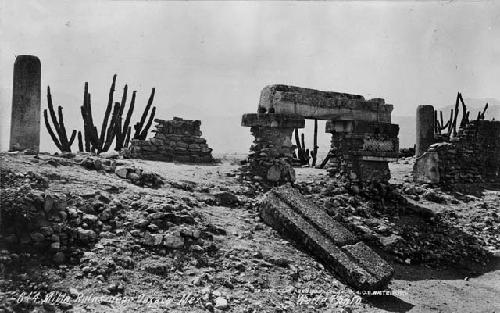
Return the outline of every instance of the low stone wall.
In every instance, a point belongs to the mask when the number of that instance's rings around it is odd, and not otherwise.
[[[68,262],[74,263],[78,261],[83,252],[84,248],[95,244],[100,233],[114,229],[116,225],[115,218],[123,208],[119,202],[114,202],[105,196],[97,194],[91,199],[69,198],[61,193],[53,193],[46,190],[37,190],[25,185],[26,186],[2,188],[0,200],[0,249],[7,249],[13,252],[23,253],[28,252],[52,259],[57,264]],[[15,174],[3,172],[2,177],[8,179],[12,175],[15,179]],[[77,204],[81,209],[76,208]]]
[[[205,139],[201,137],[202,133],[200,129],[201,121],[197,120],[186,120],[176,117],[172,120],[165,120],[155,119],[156,124],[155,135],[153,138],[146,140],[131,140],[131,144],[129,148],[124,150],[124,157],[131,158],[154,160],[170,162],[199,163],[209,163],[214,162],[212,154],[212,150],[207,144]]]
[[[435,183],[447,187],[455,189],[467,189],[474,186],[481,187],[485,184],[500,184],[500,121],[473,121],[464,129],[459,131],[458,136],[452,139],[448,142],[437,143],[430,146],[426,153],[417,159],[414,169],[414,176],[416,181]]]

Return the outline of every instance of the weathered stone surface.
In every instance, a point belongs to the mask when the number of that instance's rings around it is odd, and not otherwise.
[[[434,143],[434,122],[435,117],[434,112],[434,107],[431,105],[418,105],[416,113],[416,157],[418,157],[426,151],[430,145]]]
[[[357,244],[343,246],[344,251],[345,251],[357,261],[369,272],[373,275],[381,282],[388,283],[394,272],[393,268],[383,259],[370,248],[362,242],[355,243]]]
[[[293,208],[305,219],[332,241],[337,245],[342,246],[348,244],[352,244],[358,241],[355,235],[353,234],[338,222],[332,219],[326,212],[317,206],[305,201],[299,191],[293,188],[279,188],[276,196]]]
[[[127,177],[128,172],[128,168],[126,167],[118,167],[117,169],[116,167],[115,174],[121,178],[122,178],[126,179]]]
[[[292,129],[305,127],[305,120],[303,116],[296,114],[267,114],[251,113],[247,113],[242,116],[242,120],[241,125],[245,127],[264,127],[287,128],[292,128]]]
[[[365,100],[363,96],[346,94],[344,93],[330,92],[284,85],[271,85],[265,87],[261,93],[259,105],[259,111],[263,111],[263,113],[298,114],[307,118],[325,119],[378,121],[390,123],[390,117],[393,107],[392,105],[386,105],[383,99],[379,99]]]
[[[419,156],[416,160],[414,167],[413,173],[415,181],[426,183],[431,183],[435,184],[439,183],[440,179],[439,170],[439,156],[437,152],[426,152]]]
[[[344,281],[359,290],[378,290],[385,287],[392,276],[393,271],[389,264],[379,257],[372,250],[356,240],[355,236],[341,225],[332,222],[331,217],[318,213],[322,210],[296,192],[289,187],[281,186],[268,192],[261,203],[260,211],[262,219],[274,228],[281,234],[291,239],[317,258],[326,266],[335,272]],[[364,252],[368,257],[363,257]]]
[[[41,65],[40,61],[36,56],[26,55],[20,55],[16,57],[14,66],[12,107],[10,139],[9,148],[10,151],[18,151],[28,149],[38,152],[40,140],[40,122],[41,100]]]

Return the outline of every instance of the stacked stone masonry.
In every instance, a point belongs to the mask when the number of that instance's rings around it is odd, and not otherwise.
[[[435,183],[448,188],[457,189],[468,189],[473,186],[478,187],[484,186],[484,184],[500,184],[500,121],[474,120],[464,129],[460,129],[457,136],[450,140],[433,144],[429,148],[422,156],[417,159],[414,170],[415,177],[416,181]]]
[[[328,167],[329,176],[335,176],[340,175],[351,180],[374,181],[388,181],[390,178],[390,173],[387,162],[396,160],[399,148],[399,141],[397,137],[399,130],[399,126],[394,124],[373,122],[357,121],[328,121],[326,127],[326,132],[332,134],[330,155],[331,153],[331,157]]]
[[[170,162],[195,163],[209,163],[214,162],[212,154],[212,150],[207,144],[205,139],[201,137],[202,133],[200,129],[201,121],[197,120],[186,120],[176,117],[172,120],[165,120],[155,119],[156,125],[156,129],[151,132],[155,133],[153,138],[146,140],[132,140],[129,149],[124,155],[131,158],[154,160]]]
[[[250,149],[248,166],[243,169],[248,171],[255,179],[260,180],[264,179],[271,182],[293,182],[295,179],[295,173],[291,163],[292,163],[294,147],[291,142],[291,136],[294,128],[304,128],[304,120],[301,116],[293,114],[244,114],[241,125],[251,127],[251,132],[255,139],[253,144]]]

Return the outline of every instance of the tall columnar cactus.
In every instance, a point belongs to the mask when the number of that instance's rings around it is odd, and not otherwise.
[[[152,88],[152,91],[145,109],[143,113],[139,122],[134,125],[134,128],[135,132],[133,138],[134,139],[144,140],[146,139],[149,128],[150,128],[154,118],[156,110],[156,107],[152,107],[151,114],[145,126],[144,125],[145,122],[149,112],[149,110],[152,105],[155,93],[155,88]]]
[[[126,134],[130,134],[131,129],[130,124],[130,120],[134,110],[135,101],[136,97],[136,91],[133,92],[128,111],[125,120],[122,126],[122,116],[126,105],[127,93],[127,85],[125,85],[122,100],[120,105],[120,109],[117,120],[115,124],[116,141],[115,150],[119,151],[123,148],[128,146],[128,142],[130,137],[131,136]]]
[[[82,135],[80,131],[78,131],[77,140],[78,138],[78,144],[79,150],[80,152],[84,152],[85,151],[84,148],[83,142]]]
[[[313,145],[313,149],[311,153],[312,161],[312,165],[313,167],[316,166],[317,154],[318,148],[319,148],[317,144],[317,138],[318,126],[318,122],[316,118],[314,121],[314,126]]]
[[[304,165],[309,163],[309,149],[305,149],[305,140],[303,132],[301,135],[301,141],[299,140],[299,136],[298,129],[295,129],[295,138],[297,149],[297,157],[299,162]]]
[[[484,120],[485,118],[485,114],[488,108],[488,104],[487,102],[482,112],[480,110],[478,113],[477,120]]]
[[[46,127],[53,141],[57,147],[61,152],[71,152],[71,146],[73,143],[77,133],[74,129],[68,141],[68,139],[63,117],[63,108],[60,106],[58,106],[58,118],[57,118],[53,107],[52,98],[50,91],[50,87],[47,87],[47,93],[48,107],[53,125],[57,135],[54,132],[51,127],[49,122],[47,109],[44,110],[44,118]]]
[[[88,82],[85,82],[84,93],[84,102],[82,107],[81,105],[81,113],[83,118],[84,124],[85,149],[88,152],[95,152],[99,153],[104,151],[108,151],[115,137],[115,124],[118,117],[119,107],[113,107],[113,95],[116,83],[116,73],[113,77],[113,81],[109,93],[108,103],[101,127],[100,136],[96,126],[94,123],[92,115],[91,99],[91,95],[88,91]],[[113,109],[110,123],[108,124],[112,107]]]
[[[451,123],[451,118],[450,116],[450,121],[449,119],[445,125],[443,118],[443,114],[442,111],[439,111],[439,120],[438,117],[438,111],[435,110],[435,134],[441,134],[443,130],[447,130],[449,126]]]

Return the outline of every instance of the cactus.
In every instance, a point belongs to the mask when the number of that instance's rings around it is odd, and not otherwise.
[[[313,150],[311,153],[312,160],[312,164],[313,168],[315,165],[316,167],[317,155],[318,148],[317,141],[318,122],[316,118],[314,121],[314,126],[313,145]]]
[[[84,147],[83,142],[82,135],[80,131],[78,131],[78,135],[77,136],[78,140],[78,144],[79,150],[80,152],[84,152]]]
[[[63,108],[60,106],[58,106],[58,118],[57,118],[53,107],[52,98],[50,91],[50,87],[48,85],[47,90],[48,110],[50,113],[51,119],[55,129],[57,136],[54,132],[51,127],[49,122],[47,109],[44,109],[44,118],[46,127],[54,143],[61,152],[71,152],[71,146],[73,143],[77,133],[77,131],[73,130],[69,140],[68,139],[63,117]]]
[[[467,111],[467,107],[464,102],[461,94],[459,93],[460,100],[462,105],[462,119],[460,124],[460,128],[463,129],[466,127],[469,122],[470,111]]]
[[[443,115],[442,111],[439,111],[439,120],[437,111],[433,111],[435,112],[435,134],[441,135],[439,134],[441,134],[443,130],[447,130],[447,132],[448,134],[448,130],[451,123],[451,118],[450,116],[450,120],[447,121],[446,124],[444,122]]]
[[[484,120],[485,118],[485,114],[488,108],[488,104],[489,105],[487,102],[482,112],[479,111],[478,113],[477,120]]]
[[[300,163],[304,165],[309,163],[309,149],[305,149],[305,141],[304,134],[301,134],[302,144],[299,139],[298,129],[295,129],[295,138],[297,149],[297,158]]]
[[[134,125],[135,132],[133,138],[134,139],[144,140],[146,139],[149,128],[150,128],[154,118],[156,110],[156,107],[152,107],[151,114],[145,126],[144,125],[145,122],[149,112],[149,110],[152,105],[155,93],[155,88],[152,88],[152,91],[147,104],[139,122]]]
[[[84,122],[85,151],[89,152],[95,152],[99,153],[104,151],[108,151],[110,146],[113,141],[115,132],[114,131],[115,124],[118,117],[118,113],[116,109],[116,104],[111,117],[111,121],[108,126],[111,111],[113,107],[113,95],[116,83],[116,74],[115,74],[110,88],[108,100],[108,105],[107,105],[103,121],[101,127],[101,131],[99,135],[93,120],[91,106],[91,95],[88,91],[88,82],[85,82],[84,93],[84,102],[82,107],[81,105],[81,112]]]
[[[115,125],[116,141],[115,150],[119,151],[123,148],[128,146],[129,138],[127,141],[127,135],[129,131],[130,120],[134,110],[135,101],[136,97],[136,91],[133,92],[129,107],[129,108],[124,122],[122,126],[122,116],[125,108],[127,95],[127,85],[125,85],[121,104],[120,105],[120,109],[118,118],[116,121]]]

